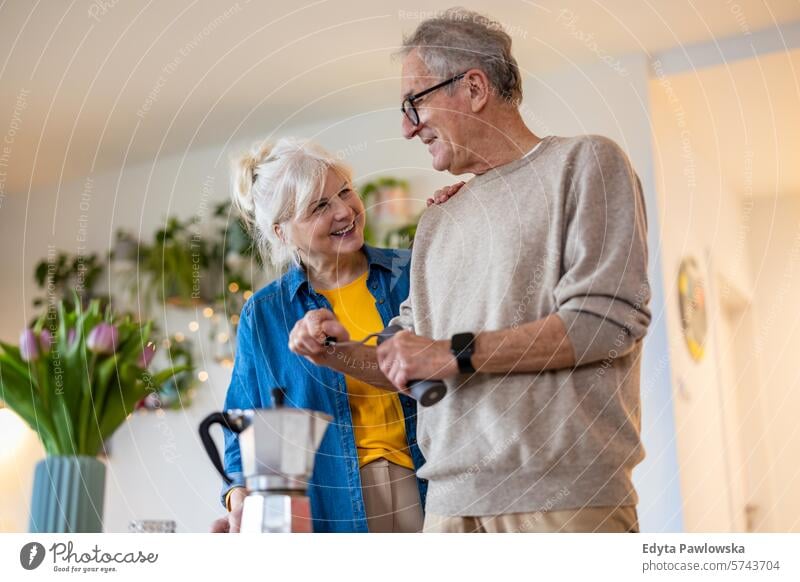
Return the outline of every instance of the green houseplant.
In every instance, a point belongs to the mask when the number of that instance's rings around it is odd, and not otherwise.
[[[0,342],[0,396],[8,407],[18,414],[39,436],[47,455],[35,468],[30,527],[32,532],[101,532],[105,466],[95,457],[104,450],[104,443],[126,419],[141,398],[158,389],[175,375],[186,370],[187,366],[175,366],[153,373],[147,370],[156,349],[151,337],[152,322],[141,323],[128,316],[116,318],[110,308],[101,311],[99,300],[92,300],[85,310],[76,296],[72,305],[67,306],[64,301],[46,311],[32,327],[22,331],[19,347]]]
[[[253,288],[253,280],[264,267],[262,256],[258,251],[256,242],[252,237],[249,229],[240,217],[235,215],[230,200],[216,205],[214,212],[214,218],[216,225],[216,236],[210,246],[209,256],[211,264],[220,266],[222,271],[218,292],[213,297],[214,301],[227,300],[228,291],[232,283],[241,290],[248,290]]]
[[[409,183],[405,180],[384,175],[364,184],[359,189],[360,195],[367,210],[367,223],[364,229],[364,236],[367,243],[374,246],[393,247],[409,247],[415,233],[419,217],[413,215],[413,206],[409,193]]]
[[[136,403],[135,409],[154,410],[182,410],[191,403],[193,390],[198,383],[194,371],[195,367],[193,342],[187,338],[178,338],[174,335],[164,341],[164,346],[168,351],[170,361],[184,369],[175,373],[161,385],[158,391],[153,391]]]
[[[94,286],[103,270],[104,266],[97,254],[82,255],[84,254],[71,255],[64,252],[60,252],[37,263],[34,274],[37,285],[47,296],[63,297],[67,302],[71,302],[70,290],[75,290],[84,305],[91,299]],[[40,307],[46,303],[46,298],[36,298],[33,302],[34,307]]]
[[[196,305],[201,299],[200,281],[204,270],[208,267],[209,259],[205,241],[191,229],[197,222],[197,216],[185,222],[171,216],[165,226],[157,231],[152,245],[142,245],[139,250],[141,268],[149,277],[149,291],[163,303],[169,303],[179,305]]]

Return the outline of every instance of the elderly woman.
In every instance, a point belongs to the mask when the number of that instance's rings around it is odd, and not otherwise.
[[[415,440],[415,401],[403,394],[379,388],[314,363],[289,351],[289,332],[310,310],[329,309],[339,318],[325,331],[340,339],[359,339],[384,328],[397,313],[409,290],[409,251],[372,248],[364,244],[365,210],[357,193],[353,190],[351,170],[315,143],[283,138],[274,145],[260,143],[234,164],[234,201],[250,225],[260,248],[278,268],[291,265],[283,276],[255,293],[244,306],[239,321],[237,354],[224,408],[261,408],[271,406],[271,388],[284,386],[288,406],[317,410],[334,417],[319,448],[308,491],[316,532],[414,532],[421,531],[426,484],[417,480],[415,470],[424,462]],[[229,514],[213,523],[212,532],[238,532],[245,493],[238,442],[232,432],[225,430],[225,467],[235,484],[223,488],[221,499]],[[435,201],[445,201],[460,185],[437,191]]]

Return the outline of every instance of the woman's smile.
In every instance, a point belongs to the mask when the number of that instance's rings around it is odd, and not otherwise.
[[[355,220],[345,227],[339,230],[332,232],[331,235],[337,238],[346,238],[354,232],[355,228]]]

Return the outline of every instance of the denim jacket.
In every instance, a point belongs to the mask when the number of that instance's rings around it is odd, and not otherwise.
[[[232,377],[224,405],[226,410],[272,407],[271,389],[280,386],[286,389],[285,405],[324,412],[334,417],[319,447],[308,491],[311,503],[314,532],[367,532],[367,521],[361,487],[360,471],[344,374],[316,365],[288,350],[288,336],[296,322],[311,310],[331,307],[327,300],[313,289],[301,267],[293,266],[285,275],[256,292],[243,307],[238,328],[238,345]],[[410,251],[363,247],[369,267],[367,284],[385,326],[399,311],[399,306],[409,293]],[[224,506],[226,493],[232,486],[244,485],[238,441],[231,431],[224,429],[225,456],[224,461],[227,474],[233,479],[233,485],[223,485],[221,499]],[[409,449],[415,468],[419,469],[424,460],[416,442],[416,400],[400,394]],[[418,483],[423,508],[427,484],[421,479]]]

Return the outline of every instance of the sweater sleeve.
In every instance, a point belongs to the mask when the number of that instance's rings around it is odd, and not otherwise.
[[[647,225],[641,185],[624,152],[612,141],[604,137],[591,136],[582,141],[568,162],[573,169],[566,181],[567,192],[564,202],[564,245],[562,275],[554,291],[558,307],[557,315],[562,319],[575,352],[576,366],[623,356],[630,352],[645,334],[651,317],[648,305],[651,293],[647,277]]]
[[[411,294],[399,305],[399,314],[390,320],[390,325],[400,325],[405,330],[415,332],[414,323],[412,301]]]

